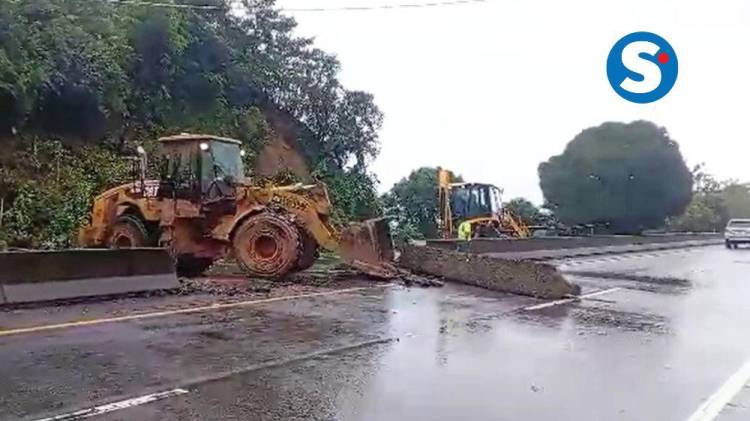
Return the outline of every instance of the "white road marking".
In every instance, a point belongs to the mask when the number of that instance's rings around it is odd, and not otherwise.
[[[173,310],[162,311],[146,313],[139,313],[123,316],[98,319],[76,321],[57,324],[17,328],[5,330],[0,330],[0,337],[14,335],[47,331],[77,327],[88,326],[109,323],[156,318],[180,314],[188,314],[228,309],[239,307],[247,306],[299,299],[342,294],[376,288],[386,288],[394,285],[388,282],[388,284],[378,285],[367,287],[356,287],[345,289],[313,293],[285,296],[254,300],[225,303],[223,304],[217,303],[195,307],[190,307]]]
[[[734,374],[727,379],[725,383],[698,408],[686,421],[711,421],[716,419],[722,410],[740,391],[750,379],[750,359],[748,359]]]
[[[284,359],[280,359],[242,367],[225,372],[213,373],[209,375],[195,378],[182,382],[177,387],[173,389],[93,407],[51,417],[38,419],[34,421],[75,421],[141,405],[189,393],[188,388],[193,388],[199,385],[220,380],[234,376],[250,373],[255,371],[279,367],[316,358],[325,357],[334,354],[341,353],[358,349],[398,341],[399,337],[386,337],[333,348],[324,349]]]
[[[150,403],[155,401],[189,393],[186,389],[176,388],[171,390],[151,394],[98,406],[77,411],[37,420],[35,421],[71,421],[83,419],[100,415],[115,411],[129,408]]]
[[[608,289],[594,292],[587,294],[582,295],[574,298],[569,298],[557,300],[532,306],[524,307],[523,310],[528,311],[532,311],[563,304],[569,303],[583,299],[593,297],[610,293],[622,289],[618,287]]]

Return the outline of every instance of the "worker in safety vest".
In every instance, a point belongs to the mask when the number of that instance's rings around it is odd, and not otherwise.
[[[470,222],[466,221],[464,221],[459,224],[458,231],[458,238],[459,240],[468,241],[472,238],[472,230]]]
[[[468,251],[468,243],[472,238],[472,230],[470,222],[464,221],[459,224],[458,229],[458,238],[461,242],[457,243],[457,251]]]

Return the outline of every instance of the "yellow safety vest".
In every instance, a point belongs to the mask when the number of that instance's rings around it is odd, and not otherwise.
[[[458,232],[458,239],[461,240],[467,241],[471,239],[471,224],[467,221],[465,221],[460,224],[459,223]]]

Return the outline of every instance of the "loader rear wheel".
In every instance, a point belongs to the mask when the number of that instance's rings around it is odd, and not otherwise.
[[[129,215],[124,215],[119,217],[112,230],[109,240],[109,247],[117,249],[126,248],[145,247],[150,245],[148,240],[149,238],[147,230],[144,224],[137,216]]]
[[[295,224],[282,216],[270,213],[262,213],[249,217],[237,230],[233,238],[233,247],[235,256],[240,266],[251,276],[275,279],[281,279],[295,268],[300,254],[301,242],[300,233]]]
[[[301,271],[309,268],[314,264],[319,254],[318,251],[318,245],[314,238],[309,233],[303,229],[300,229],[302,240],[302,248],[296,265],[296,269]]]

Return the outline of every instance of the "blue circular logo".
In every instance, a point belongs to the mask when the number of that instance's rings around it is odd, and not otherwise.
[[[607,58],[607,76],[612,87],[622,98],[635,103],[650,103],[658,100],[665,96],[672,88],[676,82],[678,71],[678,59],[671,45],[664,39],[658,35],[648,32],[635,32],[621,38],[612,48]]]

